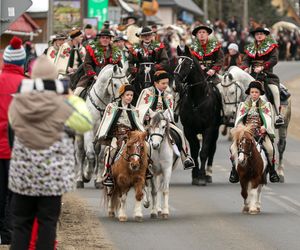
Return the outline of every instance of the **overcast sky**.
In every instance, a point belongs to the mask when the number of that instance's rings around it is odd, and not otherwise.
[[[49,0],[30,0],[33,2],[33,5],[27,10],[31,12],[42,11],[48,11],[48,6]]]

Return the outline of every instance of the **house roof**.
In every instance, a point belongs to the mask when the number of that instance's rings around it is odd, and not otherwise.
[[[178,7],[182,8],[182,9],[197,15],[199,16],[203,16],[204,14],[202,10],[192,1],[194,0],[158,0],[159,5],[162,6],[174,6],[174,5]]]
[[[28,14],[24,13],[19,18],[9,25],[7,31],[12,32],[16,32],[29,33],[27,34],[33,33],[37,33],[40,28]]]

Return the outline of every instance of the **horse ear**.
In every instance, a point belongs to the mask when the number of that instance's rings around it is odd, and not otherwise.
[[[190,55],[190,51],[189,47],[185,45],[185,55],[189,56]]]
[[[228,76],[231,82],[233,80],[233,76],[230,72],[228,75]]]
[[[170,121],[172,121],[171,116],[169,109],[166,109],[163,113],[164,118]]]
[[[118,64],[119,67],[123,69],[123,65],[122,61],[119,61]]]
[[[143,57],[141,53],[140,52],[139,50],[137,53],[137,56],[139,61],[143,61]]]
[[[114,73],[116,73],[118,68],[118,65],[116,63],[113,68]]]
[[[177,47],[177,55],[180,56],[182,55],[182,51],[179,45]]]
[[[155,114],[155,113],[150,107],[149,112],[150,118],[153,118]]]

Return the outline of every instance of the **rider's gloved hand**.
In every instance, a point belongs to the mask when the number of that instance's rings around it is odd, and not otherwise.
[[[260,132],[262,135],[266,133],[266,128],[263,126],[260,127]]]
[[[244,71],[248,73],[250,72],[249,68],[245,68]]]
[[[201,64],[200,66],[203,71],[207,69],[206,68],[205,66]]]
[[[97,74],[96,76],[95,74],[93,78],[96,80],[97,80],[98,76],[97,78]]]

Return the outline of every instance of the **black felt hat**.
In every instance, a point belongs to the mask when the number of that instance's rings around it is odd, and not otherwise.
[[[100,31],[101,32],[97,34],[97,37],[105,36],[114,37],[114,36],[110,30],[108,29],[104,29]]]
[[[254,36],[255,36],[255,33],[260,32],[264,33],[265,35],[269,35],[270,33],[270,32],[268,28],[258,27],[257,28],[251,31],[250,32],[251,35]]]
[[[264,95],[265,92],[264,89],[262,82],[258,81],[252,81],[249,85],[246,91],[245,92],[248,96],[250,93],[250,89],[252,88],[256,88],[260,90],[260,94],[263,95]]]
[[[211,28],[205,25],[201,25],[196,27],[195,27],[193,31],[192,30],[192,35],[196,36],[197,32],[202,29],[206,30],[208,33],[209,34],[211,34],[213,31]]]
[[[146,35],[153,34],[153,30],[149,27],[143,27],[140,33],[136,33],[137,38],[138,37]]]

